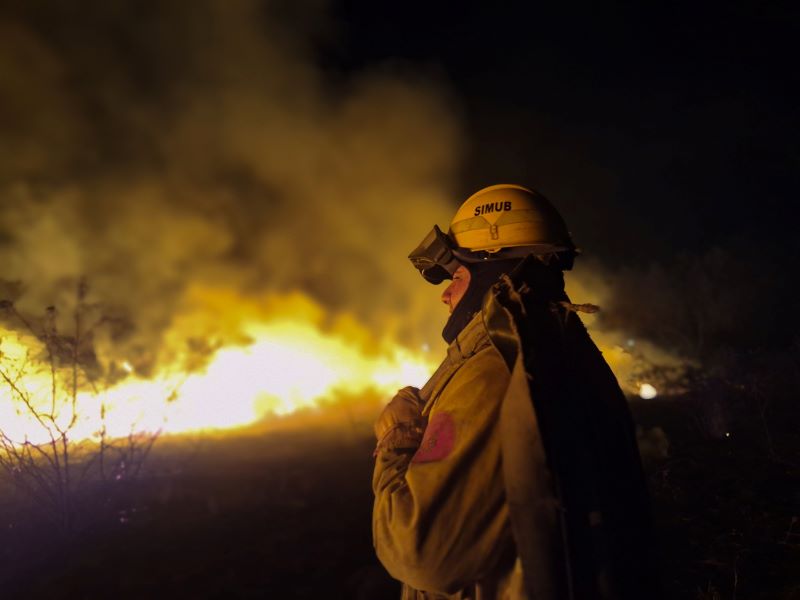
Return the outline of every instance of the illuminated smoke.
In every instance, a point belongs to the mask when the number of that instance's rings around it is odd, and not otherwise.
[[[245,377],[238,363],[219,374],[222,365],[239,351],[281,368],[293,380],[304,378],[281,362],[297,350],[286,338],[277,350],[253,333],[264,323],[313,324],[315,348],[322,354],[344,339],[363,375],[384,392],[399,384],[391,368],[419,383],[419,362],[402,355],[393,363],[394,347],[425,348],[425,364],[443,348],[439,333],[446,315],[438,299],[441,290],[424,284],[405,257],[435,222],[445,227],[458,201],[453,184],[463,144],[450,97],[437,81],[387,65],[348,75],[326,73],[318,65],[318,42],[336,37],[320,3],[232,1],[98,2],[78,6],[21,4],[0,17],[0,300],[12,300],[25,314],[42,314],[46,306],[58,306],[58,328],[68,331],[79,282],[87,282],[86,316],[96,369],[130,383],[118,405],[143,396],[160,403],[179,384],[187,394],[214,388],[206,412],[183,420],[185,428],[202,428],[221,418],[213,413]],[[635,360],[624,347],[625,333],[594,328],[593,333],[621,380],[632,380]],[[318,370],[326,381],[275,381],[274,396],[297,394],[303,407],[340,383],[325,367]],[[580,264],[568,283],[574,301],[601,304],[608,292],[595,269]],[[237,425],[263,414],[249,404],[240,415],[228,405],[225,417]],[[636,351],[657,355],[660,351],[642,341]],[[243,395],[264,403],[259,394],[266,384]],[[294,363],[315,365],[317,358],[306,356]],[[186,376],[206,372],[210,380]],[[272,411],[289,410],[279,402]]]
[[[21,6],[0,20],[0,240],[2,294],[30,313],[54,304],[68,316],[78,279],[87,277],[89,300],[106,319],[95,337],[104,357],[125,360],[146,375],[166,352],[177,352],[196,326],[210,326],[202,301],[217,309],[217,299],[261,298],[265,293],[303,290],[334,314],[350,313],[378,333],[416,342],[435,342],[441,319],[436,293],[427,295],[404,257],[432,223],[446,221],[450,211],[450,182],[459,157],[459,133],[448,102],[436,83],[385,68],[332,80],[315,65],[314,42],[330,34],[321,5],[308,2],[300,11],[283,4],[248,1],[186,3],[177,1],[152,4],[90,2],[78,8]],[[174,331],[179,315],[186,329]]]
[[[565,279],[567,292],[573,302],[580,303],[587,302],[599,305],[601,309],[597,314],[582,314],[581,318],[589,330],[593,339],[612,368],[621,386],[626,393],[646,399],[655,398],[655,389],[650,383],[644,394],[641,382],[642,373],[655,367],[668,369],[678,373],[689,363],[679,354],[645,339],[632,339],[630,333],[617,327],[611,327],[604,320],[605,314],[604,307],[609,307],[616,294],[627,292],[615,288],[613,274],[608,268],[590,257],[578,257],[574,270],[566,274]],[[641,310],[647,310],[646,306]]]

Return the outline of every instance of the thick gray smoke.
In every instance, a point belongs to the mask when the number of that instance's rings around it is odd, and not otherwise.
[[[314,63],[313,41],[333,34],[318,1],[297,5],[244,0],[144,3],[133,1],[7,7],[0,17],[0,251],[2,294],[28,313],[53,304],[68,315],[78,281],[83,277],[120,353],[153,351],[172,321],[188,285],[229,288],[250,299],[270,291],[303,290],[333,312],[346,308],[375,328],[392,327],[408,340],[436,336],[441,323],[436,290],[424,287],[404,258],[433,222],[446,223],[452,208],[451,182],[459,157],[459,132],[446,95],[434,82],[387,68],[332,80]]]

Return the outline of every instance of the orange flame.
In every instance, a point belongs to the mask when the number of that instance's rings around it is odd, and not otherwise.
[[[274,415],[285,415],[301,409],[318,407],[341,391],[351,396],[375,390],[387,396],[404,385],[422,385],[435,366],[424,352],[414,352],[395,344],[383,344],[379,351],[365,349],[358,338],[364,335],[352,326],[329,330],[321,327],[322,310],[300,294],[268,301],[264,307],[238,299],[238,304],[229,304],[229,294],[195,289],[191,298],[216,299],[218,308],[225,308],[228,331],[234,325],[236,343],[226,343],[214,351],[203,368],[191,373],[181,372],[172,365],[163,366],[152,378],[139,377],[132,362],[124,361],[118,366],[129,375],[123,381],[99,393],[81,389],[75,397],[75,421],[70,425],[72,414],[71,399],[59,397],[56,424],[68,429],[71,440],[97,439],[103,429],[108,437],[122,437],[136,431],[179,433],[228,429],[247,425]],[[0,422],[5,435],[17,442],[46,443],[49,434],[9,386],[0,386]],[[19,370],[16,385],[41,412],[49,410],[51,381],[47,368],[34,372]],[[21,364],[31,352],[30,341],[5,332],[0,343],[3,362]],[[169,335],[179,336],[179,329],[213,322],[215,309],[206,302],[201,315],[186,313],[175,325]]]
[[[96,440],[102,434],[114,439],[138,432],[180,433],[225,430],[249,425],[269,417],[286,415],[302,409],[321,407],[341,394],[352,399],[373,390],[387,398],[404,385],[422,386],[442,356],[425,348],[414,352],[390,339],[378,339],[351,317],[333,319],[317,304],[301,293],[248,300],[229,290],[196,286],[189,288],[156,356],[156,367],[148,377],[138,374],[135,357],[110,364],[125,378],[104,390],[79,389],[74,399],[63,384],[54,401],[49,365],[39,365],[38,371],[29,357],[41,352],[40,341],[0,329],[0,369],[10,380],[0,381],[0,432],[15,443],[47,443],[52,435],[30,409],[44,413],[55,411],[54,422],[73,440]],[[600,334],[598,342],[616,375],[631,371],[633,356]],[[200,338],[212,348],[203,365],[187,369],[186,340]],[[640,392],[620,379],[629,392]],[[30,406],[21,401],[20,393],[27,396]]]

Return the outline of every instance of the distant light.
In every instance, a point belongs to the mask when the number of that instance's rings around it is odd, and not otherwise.
[[[643,399],[647,400],[655,398],[657,396],[657,392],[656,388],[651,385],[647,383],[643,383],[640,387],[639,392],[639,396]]]
[[[627,341],[627,346],[630,347],[636,346],[635,345],[635,339],[631,338],[630,337]]]
[[[725,437],[729,438],[730,436],[731,438],[731,434],[730,432],[726,432],[725,435]]]
[[[128,373],[133,373],[134,369],[130,362],[126,361],[124,361],[121,366],[122,366],[122,369]]]

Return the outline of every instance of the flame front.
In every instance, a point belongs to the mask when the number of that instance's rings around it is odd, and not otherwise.
[[[47,443],[55,437],[52,431],[65,431],[72,441],[123,437],[139,432],[185,433],[240,428],[264,419],[376,393],[387,399],[399,388],[408,385],[421,386],[435,367],[439,354],[426,346],[415,352],[395,342],[389,334],[379,339],[351,316],[335,318],[302,293],[248,298],[227,289],[193,286],[186,291],[182,302],[159,347],[144,355],[154,362],[148,366],[142,357],[102,359],[103,347],[97,347],[103,372],[116,372],[115,383],[104,387],[86,377],[72,391],[69,361],[56,370],[56,385],[40,339],[17,332],[0,331],[0,432],[12,443]],[[617,377],[631,370],[632,356],[619,346],[606,343],[601,334],[598,342]],[[202,360],[194,360],[186,349],[190,340],[202,340]],[[623,387],[648,399],[656,395],[649,389],[634,387],[622,376]],[[52,422],[36,416],[53,415]],[[106,348],[107,354],[114,355],[114,348]]]
[[[109,437],[124,437],[135,431],[179,433],[227,429],[245,426],[270,416],[286,415],[300,409],[317,407],[341,394],[352,397],[374,390],[386,396],[405,385],[422,385],[433,367],[425,352],[414,353],[396,344],[376,352],[367,352],[343,331],[326,331],[302,309],[294,316],[282,315],[272,320],[252,320],[238,323],[236,335],[247,342],[222,346],[212,353],[204,367],[189,373],[166,367],[151,378],[139,377],[132,362],[124,361],[118,367],[129,375],[104,391],[79,390],[75,396],[74,419],[69,393],[59,392],[56,420],[60,428],[68,428],[70,439],[97,439],[102,431]],[[43,443],[49,440],[47,431],[8,384],[0,388],[0,420],[4,434],[17,443]],[[31,373],[17,368],[16,388],[30,397],[39,411],[47,411],[51,398],[51,377],[46,368]],[[0,347],[4,363],[24,364],[31,352],[24,339],[5,333]],[[308,300],[299,305],[308,308]],[[5,373],[13,379],[6,365]]]

